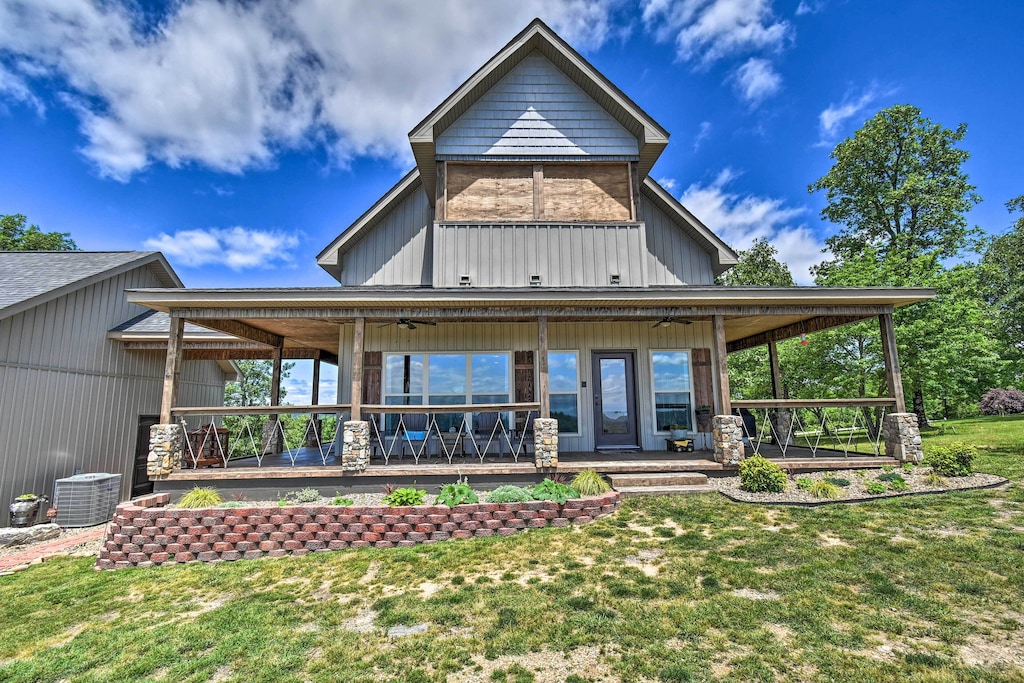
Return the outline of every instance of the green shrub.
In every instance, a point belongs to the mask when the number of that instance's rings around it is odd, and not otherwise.
[[[890,473],[894,472],[895,468],[893,466],[889,465],[883,465],[881,469],[886,473]]]
[[[213,507],[221,504],[224,501],[218,491],[212,487],[200,487],[196,486],[190,491],[182,496],[178,503],[178,507],[191,509],[200,508]]]
[[[806,491],[810,489],[814,482],[814,480],[808,477],[801,477],[796,480],[796,484],[799,489]]]
[[[337,495],[331,500],[330,504],[334,506],[350,506],[354,504],[353,499],[339,495]]]
[[[914,471],[914,463],[910,462],[906,462],[902,464],[902,469],[904,473],[909,474]]]
[[[576,489],[581,496],[597,496],[608,492],[612,489],[606,480],[597,472],[593,470],[582,470],[573,479],[571,483],[572,488]]]
[[[925,483],[930,486],[939,487],[945,487],[947,482],[945,478],[933,470],[925,478]]]
[[[845,488],[850,486],[851,484],[850,480],[840,477],[826,477],[825,480],[841,488]]]
[[[756,452],[753,456],[740,462],[739,467],[739,476],[741,484],[741,489],[751,492],[782,492],[786,485],[786,475],[779,466]]]
[[[488,503],[509,503],[530,501],[534,500],[532,490],[521,487],[512,485],[504,485],[497,488],[488,494],[486,499]]]
[[[532,489],[533,500],[550,500],[563,505],[567,500],[581,497],[579,493],[575,488],[565,484],[557,483],[547,478]]]
[[[224,508],[237,508],[248,507],[248,504],[238,501],[227,501],[219,504],[215,507]]]
[[[894,472],[886,472],[886,473],[879,475],[877,479],[881,482],[889,482],[893,481],[897,479],[903,479],[902,475],[898,473]]]
[[[879,495],[884,494],[887,490],[885,484],[876,481],[872,481],[867,483],[866,488],[867,493],[874,495]]]
[[[839,497],[841,493],[841,488],[825,479],[820,479],[813,482],[808,491],[812,496],[817,498],[834,499]]]
[[[439,505],[445,505],[452,507],[461,504],[466,504],[477,503],[479,499],[477,495],[468,484],[467,479],[461,479],[456,482],[444,485],[436,499],[435,503]]]
[[[395,489],[385,497],[382,502],[387,505],[393,507],[410,506],[423,505],[427,491],[417,489],[414,487],[405,487]]]
[[[293,504],[311,503],[319,501],[321,497],[319,490],[315,488],[306,488],[302,490],[287,492],[283,498]]]
[[[926,456],[925,461],[934,471],[942,475],[955,477],[971,475],[973,469],[973,462],[977,455],[977,450],[974,446],[961,442],[955,442],[944,446],[937,446],[930,448]]]
[[[889,481],[888,486],[890,490],[900,492],[909,490],[909,486],[903,478],[899,476]]]

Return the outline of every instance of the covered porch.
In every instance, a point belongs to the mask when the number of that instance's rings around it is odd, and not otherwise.
[[[160,425],[154,428],[149,476],[167,481],[273,477],[284,467],[295,477],[449,476],[460,473],[574,472],[578,470],[671,471],[698,463],[709,472],[729,468],[754,451],[800,466],[804,460],[825,462],[867,457],[876,464],[919,458],[920,448],[906,413],[892,324],[893,307],[929,298],[930,290],[870,289],[676,287],[672,288],[557,290],[456,290],[355,288],[314,290],[137,290],[129,299],[169,314],[168,357]],[[872,318],[880,320],[889,395],[875,399],[788,401],[779,394],[777,342],[789,338]],[[272,406],[238,408],[177,405],[176,396],[186,322],[224,333],[257,347],[273,361]],[[280,406],[280,367],[288,349],[305,349],[338,362],[338,402],[303,406]],[[759,345],[768,345],[775,398],[769,401],[732,401],[726,354]],[[838,424],[869,407],[887,428],[862,440]],[[221,425],[233,419],[247,426],[224,445],[215,428],[197,438],[185,438],[203,424]],[[670,427],[681,427],[695,454],[669,453]],[[608,367],[631,375],[622,391],[609,382]],[[208,346],[202,352],[230,357],[234,349]],[[685,365],[685,373],[669,373],[672,363]],[[610,408],[616,390],[624,410]],[[574,368],[551,367],[552,358]],[[442,376],[454,367],[457,380]],[[487,376],[488,362],[500,370]]]

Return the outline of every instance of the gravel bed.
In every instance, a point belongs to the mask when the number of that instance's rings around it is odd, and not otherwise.
[[[383,500],[386,495],[382,492],[374,493],[357,493],[343,494],[342,496],[353,501],[352,506],[377,506],[384,505]],[[226,505],[222,504],[216,507],[279,507],[280,500],[244,500],[242,501],[225,501]],[[331,505],[334,496],[322,497],[316,501],[305,503],[288,503],[287,506],[307,506],[314,507]],[[426,494],[423,505],[433,505],[437,497],[435,494]],[[489,491],[478,490],[474,489],[480,501],[484,502]],[[170,508],[178,507],[170,504]]]
[[[872,469],[826,471],[789,476],[785,490],[780,493],[755,493],[741,490],[739,476],[709,477],[708,485],[730,498],[744,502],[798,504],[818,504],[875,499],[923,493],[937,493],[946,491],[988,487],[1006,483],[1007,479],[992,474],[977,473],[964,477],[945,477],[945,486],[929,486],[925,480],[931,469],[926,467],[915,467],[910,473],[898,469],[894,470],[907,482],[908,490],[901,492],[888,490],[883,494],[874,495],[867,492],[866,485],[870,482],[875,482],[884,472]],[[840,497],[833,499],[816,498],[806,491],[797,487],[797,479],[804,477],[812,479],[840,478],[850,481],[849,487],[840,487]]]
[[[0,557],[13,555],[43,544],[51,543],[88,532],[98,527],[86,527],[84,528],[73,528],[63,529],[59,535],[55,537],[33,543],[11,546],[7,546],[0,548]],[[98,540],[81,543],[62,551],[73,554],[79,551],[83,552],[87,549],[91,549],[95,545],[94,552],[97,554],[102,544],[102,538]]]

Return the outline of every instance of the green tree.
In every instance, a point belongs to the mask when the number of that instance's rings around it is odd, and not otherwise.
[[[20,214],[0,215],[0,251],[77,251],[77,246],[68,233],[50,232],[42,232],[38,226],[33,224],[26,227],[27,220],[25,216]]]
[[[271,384],[273,365],[272,361],[252,360],[241,360],[236,362],[240,371],[240,380],[228,383],[225,388],[224,405],[232,407],[261,406],[271,406]],[[250,455],[254,441],[259,449],[267,417],[262,415],[248,416],[225,416],[224,425],[229,431],[233,455],[237,453]],[[282,363],[281,376],[282,381],[290,376],[291,371],[295,363]],[[287,393],[283,385],[280,389],[280,401],[283,403]],[[247,425],[251,431],[252,439],[246,432]]]
[[[778,251],[764,238],[757,238],[749,249],[738,251],[739,260],[737,264],[732,267],[716,280],[716,284],[727,286],[768,286],[777,287],[796,286],[788,266],[778,260]]]
[[[879,112],[851,137],[839,143],[830,156],[835,161],[829,172],[807,187],[810,192],[825,191],[827,203],[820,215],[842,227],[826,241],[833,257],[813,269],[819,286],[936,286],[941,296],[931,303],[898,310],[895,317],[905,382],[911,385],[914,409],[922,426],[926,425],[925,392],[937,390],[936,377],[951,376],[953,368],[939,368],[940,362],[956,362],[935,348],[941,345],[971,347],[977,329],[985,327],[985,310],[976,306],[977,294],[961,285],[974,275],[966,271],[947,276],[942,260],[962,255],[979,231],[969,228],[964,214],[980,200],[962,167],[970,153],[958,147],[966,132],[966,123],[950,130],[922,116],[917,106],[897,105]],[[876,346],[864,334],[876,327],[848,330],[847,346],[865,354],[855,361],[861,372],[876,376],[860,378],[866,392],[879,383]],[[973,299],[971,315],[945,315],[964,303],[960,297]]]
[[[1024,375],[1024,277],[1024,216],[1020,216],[1010,231],[993,239],[984,252],[981,277],[985,298],[994,309],[996,323],[995,332],[1004,346],[1004,356],[1009,362],[1009,371],[1001,384],[1005,386],[1019,383]],[[1010,212],[1024,212],[1024,194],[1006,202]]]

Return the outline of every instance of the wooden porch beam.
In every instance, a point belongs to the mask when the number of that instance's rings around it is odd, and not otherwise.
[[[185,360],[271,360],[273,352],[273,348],[246,342],[218,342],[214,343],[202,342],[183,342],[182,347]],[[319,353],[321,361],[336,366],[338,362],[336,354],[310,347],[285,347],[282,351],[282,359],[289,360],[314,359]],[[135,341],[122,343],[122,348],[135,351],[154,350],[166,350],[168,344],[164,341]]]
[[[889,397],[895,400],[895,411],[901,413],[906,412],[906,406],[894,329],[892,312],[888,312],[878,316],[879,320],[882,347],[885,366],[885,371]]]
[[[550,401],[548,355],[548,329],[546,316],[538,316],[538,357],[537,361],[539,381],[539,388],[540,418],[550,418]]]
[[[363,395],[363,367],[364,363],[363,352],[365,329],[365,318],[360,317],[355,320],[353,339],[352,369],[351,384],[351,421],[361,421],[361,408]]]
[[[237,320],[213,318],[202,316],[200,320],[181,312],[182,317],[188,319],[198,325],[222,332],[244,339],[271,347],[283,347],[284,337],[252,326]]]
[[[868,318],[875,314],[864,315],[860,314],[852,315],[823,315],[804,321],[798,322],[740,339],[729,342],[727,346],[728,352],[731,353],[795,337],[803,334],[810,333],[854,323]]]
[[[721,415],[727,415],[732,413],[727,360],[727,347],[725,339],[725,320],[723,316],[712,316],[714,342],[713,347],[713,359],[715,375],[718,381],[718,392],[716,399],[718,410],[716,414]]]
[[[183,318],[172,313],[170,317],[169,335],[166,347],[167,352],[165,366],[165,371],[160,413],[160,424],[170,424],[172,417],[172,410],[177,399],[177,395],[180,378],[183,355],[181,347],[183,338],[185,322]]]

